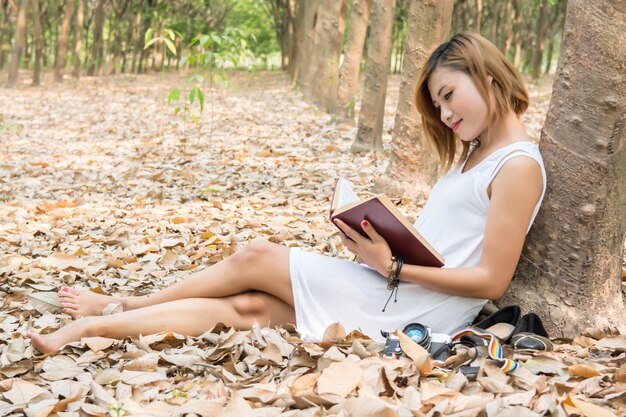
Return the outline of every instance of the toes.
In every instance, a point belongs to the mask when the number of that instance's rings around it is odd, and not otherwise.
[[[77,296],[83,293],[88,290],[73,288],[69,288],[67,292],[73,296]]]
[[[82,317],[82,316],[78,310],[73,308],[64,308],[64,312],[74,319],[77,319]]]
[[[80,306],[79,304],[72,301],[66,301],[62,300],[61,302],[61,306],[64,308],[69,308],[77,310],[81,307]]]

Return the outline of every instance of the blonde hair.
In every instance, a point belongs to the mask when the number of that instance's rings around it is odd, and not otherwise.
[[[448,171],[454,162],[457,151],[457,140],[454,133],[441,121],[439,111],[434,105],[428,87],[429,78],[437,68],[446,68],[465,72],[472,78],[487,107],[489,127],[511,109],[519,116],[525,112],[529,103],[528,93],[519,74],[498,49],[490,42],[478,34],[467,32],[461,32],[456,34],[448,41],[440,45],[430,54],[422,68],[415,91],[415,104],[421,115],[426,140],[436,149],[444,171]],[[471,144],[463,140],[459,163],[466,159]],[[494,100],[489,97],[492,91]],[[488,77],[492,77],[491,82]]]

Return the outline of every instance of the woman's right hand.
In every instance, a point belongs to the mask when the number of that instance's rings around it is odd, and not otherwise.
[[[353,240],[348,237],[341,229],[337,228],[340,238],[344,247],[353,254],[357,257],[357,262],[359,258],[358,248],[358,244]]]

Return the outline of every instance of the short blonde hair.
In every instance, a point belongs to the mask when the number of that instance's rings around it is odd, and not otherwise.
[[[434,105],[428,87],[429,78],[437,68],[446,68],[465,72],[472,78],[487,107],[489,127],[511,109],[519,116],[525,112],[529,103],[528,93],[519,74],[498,49],[490,42],[478,34],[467,32],[461,32],[456,34],[448,41],[438,46],[427,59],[421,70],[414,96],[416,106],[421,115],[426,140],[435,147],[444,171],[448,171],[454,162],[457,151],[457,141],[453,132],[441,121],[439,111]],[[463,140],[459,162],[465,161],[471,145]],[[495,100],[490,100],[490,89]],[[488,77],[492,77],[491,83]]]

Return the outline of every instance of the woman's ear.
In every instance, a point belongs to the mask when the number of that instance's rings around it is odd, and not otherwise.
[[[491,85],[493,81],[493,77],[489,75],[488,74],[487,80],[488,78],[488,83]]]

